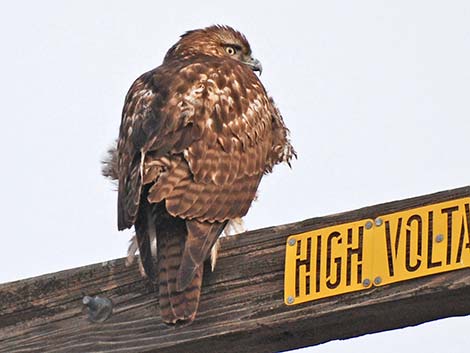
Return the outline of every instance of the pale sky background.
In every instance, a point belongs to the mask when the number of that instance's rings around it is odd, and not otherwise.
[[[470,1],[285,1],[279,4],[272,1],[77,1],[41,1],[3,2],[0,12],[0,78],[1,120],[0,159],[2,163],[0,218],[2,226],[2,254],[0,258],[0,283],[98,262],[124,256],[131,232],[118,232],[116,228],[116,196],[111,185],[100,174],[100,161],[107,148],[117,135],[124,96],[136,77],[160,64],[166,51],[184,31],[213,24],[229,24],[245,33],[264,69],[261,79],[276,100],[292,133],[292,141],[300,156],[291,170],[284,166],[277,167],[262,183],[259,197],[246,218],[247,228],[252,229],[291,222],[470,184]],[[466,352],[470,343],[470,317],[438,321],[420,326],[329,343],[301,351],[314,353],[359,352]]]

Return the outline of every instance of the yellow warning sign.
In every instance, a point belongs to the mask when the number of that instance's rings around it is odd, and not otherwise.
[[[290,305],[369,288],[453,270],[470,267],[470,198],[463,198],[380,216],[375,219],[366,219],[350,223],[342,224],[294,235],[288,237],[286,247],[284,296],[286,304]]]

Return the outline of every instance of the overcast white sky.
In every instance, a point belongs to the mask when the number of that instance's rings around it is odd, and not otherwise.
[[[41,0],[8,2],[0,10],[0,78],[1,120],[0,159],[2,163],[0,218],[2,226],[2,254],[0,258],[0,283],[120,257],[125,253],[130,232],[117,233],[115,196],[111,185],[100,176],[100,159],[117,134],[124,97],[130,85],[138,75],[159,65],[166,51],[184,31],[217,23],[230,25],[244,32],[250,41],[255,55],[263,64],[262,81],[276,100],[292,133],[292,140],[300,156],[291,169],[280,166],[261,184],[259,201],[252,207],[245,221],[249,229],[285,223],[470,184],[470,1],[285,1],[281,3],[246,1],[80,1],[70,2]],[[400,351],[463,352],[468,350],[470,321],[469,317],[439,321],[419,326],[309,348],[302,352],[395,352]]]

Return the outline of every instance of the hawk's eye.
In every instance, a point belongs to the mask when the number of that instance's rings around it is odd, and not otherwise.
[[[236,54],[236,50],[235,48],[231,46],[227,46],[225,49],[228,54],[232,56]]]

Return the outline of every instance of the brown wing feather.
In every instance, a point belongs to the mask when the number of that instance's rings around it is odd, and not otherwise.
[[[145,108],[148,104],[149,98],[153,93],[148,88],[148,81],[150,77],[150,73],[146,73],[136,80],[128,92],[123,110],[122,118],[117,149],[118,151],[118,160],[117,164],[119,180],[118,181],[118,230],[132,227],[136,219],[140,201],[140,196],[142,187],[141,161],[141,154],[140,147],[143,137],[141,132],[143,123],[147,118]]]
[[[258,79],[248,67],[214,58],[210,60],[205,58],[188,65],[164,65],[138,79],[131,88],[126,100],[118,145],[120,177],[119,181],[118,212],[120,229],[131,226],[135,221],[143,183],[153,184],[149,196],[149,202],[159,202],[165,198],[171,215],[188,218],[200,217],[213,221],[224,221],[234,216],[239,217],[244,215],[255,195],[257,185],[263,173],[279,161],[273,159],[273,112],[277,112]],[[226,192],[246,183],[250,186],[245,190],[249,196],[232,200],[235,204],[227,204],[226,209],[232,212],[211,212],[210,207],[198,206],[208,198],[200,193],[211,193],[208,199],[213,199],[217,194]],[[191,193],[191,205],[186,204],[190,197],[177,204],[175,200],[186,192]],[[201,210],[193,214],[191,210]],[[183,165],[185,161],[189,168]]]
[[[178,71],[175,82],[190,82],[191,85],[171,87],[168,92],[168,99],[181,109],[171,111],[175,115],[172,120],[168,115],[162,113],[153,115],[165,115],[169,121],[177,120],[185,122],[172,134],[152,137],[145,146],[146,155],[144,163],[144,181],[152,185],[148,196],[149,202],[158,202],[165,200],[168,211],[174,216],[220,222],[245,215],[255,196],[257,187],[262,176],[266,169],[266,162],[272,146],[272,130],[271,104],[260,82],[250,69],[239,64],[227,63],[221,64],[220,60],[212,59],[193,63]],[[184,143],[176,143],[171,147],[167,145],[167,135],[175,139],[175,134],[184,139]],[[168,153],[164,156],[168,163],[161,169],[161,149],[163,145]],[[243,192],[236,197],[226,196],[237,190]],[[248,99],[237,99],[232,97],[243,97],[244,93]],[[175,123],[167,123],[168,126],[175,127]],[[224,202],[213,202],[225,198]]]
[[[169,88],[173,87],[180,81],[172,79],[182,65],[165,65],[151,71],[138,78],[131,87],[127,95],[123,111],[118,143],[118,171],[119,176],[118,199],[118,229],[130,228],[136,220],[142,188],[145,163],[149,159],[145,156],[149,151],[153,153],[152,159],[156,159],[176,152],[180,152],[192,142],[192,136],[199,136],[184,118],[188,113],[186,107],[179,105],[174,102],[176,92],[172,92],[173,96],[169,98],[170,92]]]
[[[139,210],[137,218],[135,222],[135,227],[136,235],[141,261],[146,274],[150,280],[155,281],[156,278],[155,265],[152,255],[151,246],[151,232],[155,232],[154,220],[154,216],[152,214],[153,209],[151,205],[144,199],[143,199],[140,204]]]

